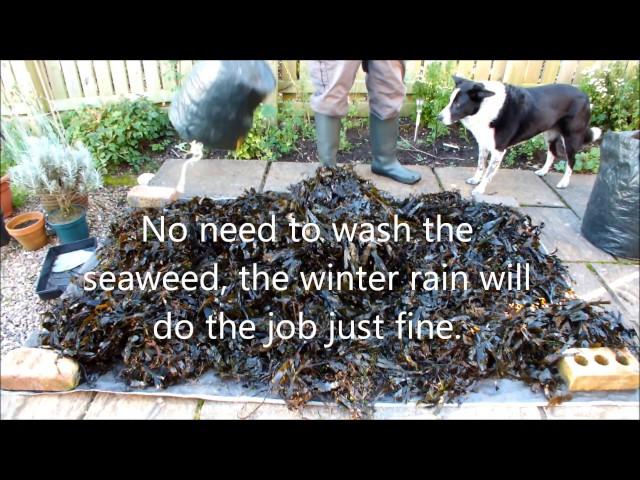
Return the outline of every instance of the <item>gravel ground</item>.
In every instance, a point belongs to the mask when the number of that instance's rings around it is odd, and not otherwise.
[[[0,352],[3,354],[22,345],[33,332],[39,329],[41,312],[46,311],[52,301],[41,301],[35,292],[35,287],[48,247],[31,252],[25,251],[17,241],[12,239],[10,243],[0,249]],[[99,238],[107,235],[112,222],[122,215],[126,202],[127,187],[106,187],[90,195],[88,218],[91,235]],[[21,213],[34,210],[41,211],[38,200],[32,197],[17,213]],[[49,247],[57,244],[57,238],[50,237]]]

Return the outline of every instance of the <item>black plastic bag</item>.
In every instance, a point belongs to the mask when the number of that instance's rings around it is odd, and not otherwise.
[[[189,141],[197,141],[210,148],[216,149],[235,150],[239,139],[245,137],[251,128],[255,109],[276,87],[276,81],[266,61],[202,61],[197,63],[174,97],[169,114],[170,120],[182,139]]]
[[[599,248],[618,257],[636,259],[640,258],[640,185],[639,181],[640,171],[640,131],[633,132],[606,132],[601,147],[600,169],[588,202],[582,225],[582,233],[592,243]]]

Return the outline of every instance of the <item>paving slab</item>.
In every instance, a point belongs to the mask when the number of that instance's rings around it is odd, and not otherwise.
[[[606,300],[604,301],[616,302],[612,296],[602,283],[596,274],[589,269],[585,263],[566,263],[570,275],[575,282],[572,285],[574,291],[579,298],[590,301]]]
[[[286,405],[265,403],[247,402],[224,402],[206,401],[203,405],[199,415],[200,420],[297,420],[312,419],[316,420],[331,419],[338,419],[345,420],[350,419],[349,413],[346,409],[335,406],[306,406],[300,410],[290,410]]]
[[[617,301],[621,304],[626,311],[625,317],[635,324],[636,328],[638,327],[640,314],[640,266],[636,265],[610,264],[593,264],[593,267],[602,279],[613,292]]]
[[[541,178],[555,191],[556,191],[575,213],[581,218],[583,218],[589,198],[595,182],[597,175],[583,174],[572,174],[569,187],[562,189],[555,188],[562,177],[562,174],[557,172],[551,172]]]
[[[240,195],[246,190],[252,188],[259,190],[267,165],[267,161],[255,160],[235,160],[225,159],[192,161],[181,159],[167,159],[147,185],[175,188],[180,192],[180,198],[205,197],[217,198],[234,197]]]
[[[318,162],[309,163],[293,162],[272,162],[269,168],[263,191],[275,191],[282,192],[287,191],[289,186],[299,182],[305,178],[312,176],[320,165]]]
[[[550,420],[559,419],[569,419],[576,420],[585,419],[594,420],[598,419],[617,420],[636,420],[640,419],[640,409],[636,406],[561,406],[555,407],[544,407],[544,411],[546,418]]]
[[[418,182],[412,185],[403,184],[386,177],[374,174],[371,170],[370,164],[359,164],[354,167],[355,172],[362,178],[370,181],[379,189],[389,193],[395,197],[401,199],[406,198],[412,195],[417,195],[429,193],[436,193],[441,191],[438,181],[430,167],[414,165],[407,166],[412,170],[416,171],[422,175],[422,179]]]
[[[116,395],[104,393],[98,393],[89,408],[84,418],[93,420],[100,419],[119,419],[123,420],[144,419],[177,419],[192,420],[195,416],[199,400],[164,397],[157,397],[134,395]]]
[[[498,171],[484,193],[488,196],[495,195],[507,197],[514,197],[520,205],[526,205],[560,207],[565,207],[564,203],[548,185],[532,171],[502,168]],[[464,181],[474,175],[475,167],[442,167],[434,170],[446,190],[459,190],[464,197],[470,198],[473,187]]]
[[[439,418],[447,420],[474,420],[478,419],[485,420],[509,420],[513,419],[530,420],[539,420],[543,418],[540,409],[535,406],[524,406],[520,407],[510,406],[493,406],[465,405],[463,404],[458,407],[444,407],[438,415]]]
[[[523,207],[522,211],[531,216],[533,222],[538,225],[544,223],[541,239],[547,249],[552,253],[557,247],[559,259],[570,261],[600,261],[611,262],[615,261],[614,257],[596,247],[583,237],[580,231],[581,221],[569,208]]]
[[[509,196],[493,195],[486,195],[477,195],[475,198],[476,201],[485,203],[501,205],[513,208],[517,208],[521,206],[514,197]]]
[[[1,419],[6,420],[12,419],[15,420],[78,420],[84,418],[95,394],[92,392],[76,392],[78,393],[30,395],[8,394],[3,393],[0,397],[1,403]]]
[[[409,405],[397,404],[399,405],[377,405],[372,419],[418,419],[422,420],[457,419],[542,419],[542,415],[538,407],[490,406],[467,405],[463,404],[458,407],[446,406],[438,411],[413,404]],[[268,419],[291,420],[312,419],[316,420],[333,419],[347,420],[352,418],[346,409],[335,406],[306,406],[300,410],[290,410],[284,405],[252,403],[220,402],[206,401],[203,406],[200,415],[200,420],[231,419]]]

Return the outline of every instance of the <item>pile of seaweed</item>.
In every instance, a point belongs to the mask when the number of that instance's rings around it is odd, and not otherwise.
[[[357,416],[371,415],[373,402],[383,397],[404,401],[415,398],[433,405],[451,400],[467,392],[478,379],[493,377],[520,379],[552,399],[557,398],[561,380],[555,365],[564,350],[573,347],[629,347],[637,353],[637,333],[623,324],[620,314],[604,310],[599,304],[576,299],[566,279],[566,268],[555,255],[541,252],[540,227],[533,225],[530,218],[508,207],[465,200],[456,192],[427,194],[398,201],[356,176],[350,168],[320,169],[315,176],[292,186],[287,193],[249,191],[237,199],[220,202],[198,198],[164,208],[165,225],[180,222],[192,229],[185,242],[142,241],[143,215],[149,215],[159,227],[158,212],[135,210],[121,223],[112,225],[112,243],[102,250],[98,271],[148,271],[203,272],[217,267],[225,291],[148,290],[83,292],[78,298],[63,298],[46,316],[42,342],[80,361],[88,377],[115,368],[128,385],[165,387],[212,370],[222,377],[240,380],[246,385],[268,386],[293,408],[315,399],[336,401]],[[329,263],[344,270],[398,271],[403,287],[388,291],[304,291],[297,272],[324,271]],[[412,227],[411,240],[392,243],[335,241],[331,223],[392,222],[394,214]],[[277,242],[201,242],[198,234],[200,223],[269,223],[272,214],[277,222]],[[393,321],[401,311],[413,312],[413,319],[451,320],[453,327],[452,339],[399,339]],[[374,319],[378,315],[384,320],[384,339],[341,341],[331,348],[322,347],[329,341],[329,321]],[[480,270],[502,270],[517,263],[530,265],[530,290],[483,290],[477,277]],[[316,337],[308,340],[281,340],[266,348],[268,320],[296,319],[301,311],[319,325]],[[431,291],[409,289],[410,271],[464,272],[477,288]],[[288,271],[290,282],[286,291],[266,290],[242,291],[238,271],[254,263],[264,272]],[[220,313],[238,323],[249,318],[256,324],[256,339],[209,339],[205,318]],[[442,222],[472,224],[472,241],[426,242],[423,222],[440,214]],[[171,310],[174,320],[189,319],[196,330],[189,340],[158,340],[152,327]],[[291,241],[288,224],[291,214],[298,220],[319,224],[322,238],[314,243]]]

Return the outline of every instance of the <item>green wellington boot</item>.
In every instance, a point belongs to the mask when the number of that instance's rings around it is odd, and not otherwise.
[[[399,133],[399,117],[386,120],[381,120],[372,114],[370,117],[370,134],[373,159],[371,168],[373,173],[391,178],[399,182],[407,184],[412,184],[421,180],[421,175],[402,166],[396,158],[397,141]]]
[[[341,118],[328,116],[323,114],[315,113],[315,122],[316,136],[318,157],[322,166],[335,167],[337,163],[337,154],[340,140]]]

